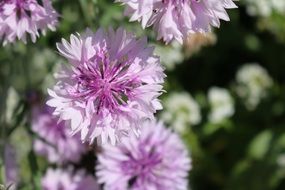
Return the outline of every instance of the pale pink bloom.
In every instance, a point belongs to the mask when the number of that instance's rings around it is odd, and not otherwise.
[[[36,1],[38,0],[1,0],[0,5],[0,40],[2,40],[4,45],[8,43],[13,43],[17,39],[22,40],[25,44],[27,40],[27,34],[29,34],[33,42],[35,42],[37,37],[39,37],[39,32],[45,34],[47,29],[55,31],[58,20],[59,15],[53,8],[50,0],[42,0]],[[41,1],[42,5],[38,2]]]
[[[48,161],[52,163],[58,163],[60,164],[66,162],[76,162],[80,161],[82,154],[86,153],[87,149],[86,145],[82,144],[80,137],[71,135],[71,131],[65,127],[63,122],[58,122],[58,120],[52,115],[50,110],[46,109],[38,110],[40,109],[35,109],[33,113],[32,124],[32,128],[33,132],[37,134],[38,138],[35,139],[33,144],[35,152],[40,155],[47,157]]]
[[[52,99],[47,102],[50,107],[55,107],[54,115],[58,116],[62,120],[67,120],[74,134],[80,132],[82,141],[88,141],[92,143],[96,137],[99,144],[108,142],[115,144],[121,137],[133,132],[138,134],[140,127],[140,122],[145,119],[154,119],[154,114],[157,110],[163,108],[157,98],[162,92],[162,84],[165,76],[158,57],[153,55],[153,47],[148,47],[146,38],[137,40],[134,35],[120,28],[116,31],[111,29],[106,33],[100,28],[95,34],[88,30],[84,35],[71,35],[70,39],[70,43],[63,39],[57,46],[60,53],[69,60],[70,65],[62,68],[60,72],[56,75],[58,81],[53,90],[47,90]]]
[[[70,168],[64,170],[59,168],[55,169],[53,169],[49,168],[44,176],[41,181],[42,190],[99,190],[99,187],[94,177],[90,175],[86,174],[86,172],[82,170],[78,171],[74,171]]]
[[[174,39],[175,39],[181,43],[185,40],[190,33],[200,33],[209,32],[211,27],[209,26],[220,27],[220,19],[227,21],[229,21],[229,17],[225,9],[237,8],[236,7],[232,0],[117,0],[117,2],[121,2],[126,5],[126,9],[125,14],[130,16],[130,21],[139,20],[144,28],[152,25],[157,33],[157,39],[162,39],[167,43]]]
[[[174,133],[169,129],[165,128],[162,123],[157,123],[154,121],[143,123],[142,133],[139,138],[132,136],[129,138],[124,138],[121,143],[116,146],[104,145],[103,147],[103,151],[98,157],[98,165],[96,169],[97,171],[98,183],[104,183],[104,190],[187,190],[187,180],[188,172],[191,167],[191,161],[188,156],[188,152],[178,135]]]

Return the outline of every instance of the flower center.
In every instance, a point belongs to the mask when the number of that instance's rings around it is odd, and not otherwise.
[[[93,101],[98,113],[102,108],[106,108],[111,111],[115,109],[120,105],[125,104],[132,96],[132,90],[140,84],[139,80],[136,79],[135,74],[131,77],[127,75],[127,71],[131,63],[127,58],[123,58],[116,60],[111,60],[106,51],[102,51],[97,53],[94,57],[87,62],[82,64],[78,67],[76,72],[79,73],[73,78],[77,81],[77,87],[75,92],[73,92],[74,97],[79,97],[86,101]]]
[[[121,166],[123,173],[124,171],[126,175],[129,175],[133,177],[129,180],[129,185],[131,186],[135,186],[138,181],[151,180],[151,176],[156,174],[154,172],[156,166],[161,163],[161,155],[156,152],[154,147],[153,147],[148,151],[144,149],[146,148],[139,148],[139,158],[135,158],[130,154],[132,153],[127,154],[131,158],[127,161],[121,162]]]

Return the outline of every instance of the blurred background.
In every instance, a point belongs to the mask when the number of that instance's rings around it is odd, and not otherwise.
[[[47,98],[47,89],[55,83],[53,75],[61,63],[67,62],[59,56],[55,44],[63,38],[68,39],[71,33],[82,32],[88,27],[95,31],[100,27],[106,28],[110,26],[117,27],[122,26],[140,36],[147,35],[151,45],[155,46],[155,53],[161,57],[161,62],[165,66],[167,76],[165,86],[166,93],[161,97],[165,109],[156,115],[181,135],[191,154],[193,166],[189,174],[189,183],[192,190],[285,190],[285,4],[285,0],[241,0],[235,3],[240,7],[229,11],[231,22],[222,22],[220,29],[213,29],[212,33],[191,35],[185,42],[183,46],[175,42],[167,45],[155,40],[155,35],[151,28],[143,30],[138,22],[130,23],[127,17],[123,16],[124,7],[109,0],[71,0],[67,1],[53,0],[54,8],[61,14],[60,23],[56,32],[49,31],[46,36],[41,36],[34,45],[30,40],[27,45],[19,42],[1,47],[0,56],[0,126],[1,168],[0,184],[7,184],[11,182],[20,190],[41,189],[41,179],[49,167],[56,168],[58,164],[53,163],[48,159],[35,151],[34,142],[42,137],[32,129],[32,122],[33,110],[40,105],[44,105]],[[96,156],[86,144],[87,150],[78,161],[61,163],[60,167],[66,168],[71,167],[85,169],[90,175],[94,174],[94,168]]]

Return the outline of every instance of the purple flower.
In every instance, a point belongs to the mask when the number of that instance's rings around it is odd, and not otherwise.
[[[147,42],[146,38],[137,40],[134,35],[120,28],[116,32],[111,29],[106,33],[100,28],[95,34],[88,30],[84,35],[80,36],[71,35],[70,39],[70,43],[63,39],[57,46],[60,53],[69,60],[71,66],[62,68],[61,72],[57,74],[58,83],[55,85],[54,90],[48,90],[49,95],[53,98],[46,103],[51,107],[55,107],[54,115],[59,116],[61,120],[68,120],[72,129],[73,133],[80,132],[82,141],[88,141],[93,142],[96,137],[98,143],[104,143],[109,142],[114,145],[122,136],[126,136],[133,132],[138,135],[141,121],[145,119],[154,119],[153,114],[162,107],[157,97],[162,93],[162,84],[165,76],[158,57],[154,56],[152,47],[147,47]]]
[[[130,138],[125,138],[122,143],[115,147],[110,145],[104,145],[102,154],[98,156],[99,163],[96,169],[98,178],[98,183],[104,183],[104,188],[107,190],[164,190],[168,189],[175,190],[187,190],[187,174],[191,167],[190,159],[186,148],[177,134],[173,133],[170,129],[166,129],[163,125],[164,124],[153,121],[151,122],[145,122],[140,138],[133,136]]]
[[[175,39],[181,43],[191,33],[202,32],[202,33],[210,31],[210,26],[219,27],[220,23],[220,19],[227,21],[229,21],[228,15],[225,9],[236,8],[236,5],[230,0],[117,0],[117,1],[127,5],[125,13],[127,15],[131,15],[130,20],[131,21],[139,20],[144,28],[153,25],[155,30],[158,34],[157,39],[163,39],[167,44],[173,39]]]
[[[49,168],[46,173],[42,180],[41,179],[42,190],[99,190],[99,187],[94,177],[95,176],[88,175],[82,170],[75,172],[70,168],[69,168],[65,170],[57,168],[58,169],[53,169]]]
[[[34,149],[37,154],[44,156],[52,163],[62,163],[68,161],[74,162],[78,162],[83,154],[87,151],[86,147],[80,140],[79,136],[71,136],[70,130],[64,126],[63,122],[58,123],[56,118],[55,120],[52,115],[50,111],[46,109],[44,110],[35,109],[34,111],[32,123],[32,129],[39,137],[34,142]]]
[[[54,31],[57,24],[59,15],[53,8],[50,0],[41,0],[41,4],[36,0],[1,0],[0,5],[0,40],[3,40],[3,44],[11,43],[15,41],[17,38],[25,43],[26,43],[27,33],[31,36],[32,41],[35,42],[37,37],[39,37],[39,31],[41,31],[44,35],[47,29]]]

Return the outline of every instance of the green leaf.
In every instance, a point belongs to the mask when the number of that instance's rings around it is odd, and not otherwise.
[[[249,146],[248,151],[248,156],[254,159],[258,159],[256,160],[262,159],[264,158],[270,147],[270,143],[273,137],[273,135],[271,131],[269,129],[258,134],[252,141]]]

